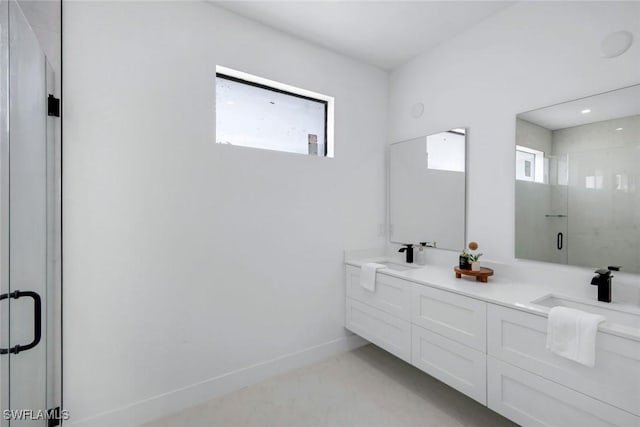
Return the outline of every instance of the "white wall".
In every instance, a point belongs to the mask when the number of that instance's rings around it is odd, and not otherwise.
[[[76,422],[94,417],[87,425],[125,425],[177,409],[276,371],[260,364],[283,356],[282,369],[349,347],[343,324],[344,301],[342,255],[345,248],[381,247],[385,239],[377,235],[384,222],[384,149],[387,139],[386,118],[388,74],[245,20],[209,4],[197,2],[68,2],[64,6],[64,78],[65,82],[64,217],[64,404]],[[335,159],[329,159],[215,144],[215,64],[222,65],[335,97]]]
[[[640,83],[640,2],[519,2],[439,47],[392,72],[390,84],[390,143],[456,127],[468,127],[468,240],[477,240],[486,259],[508,262],[514,261],[514,199],[515,117],[517,113],[633,84]],[[634,32],[637,43],[624,55],[614,59],[602,59],[599,52],[601,40],[608,34],[623,29]],[[425,103],[425,114],[416,120],[410,116],[411,106],[417,102]]]

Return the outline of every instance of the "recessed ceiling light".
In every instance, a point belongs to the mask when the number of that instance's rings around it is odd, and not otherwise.
[[[621,127],[620,127],[616,129],[616,131],[620,131],[625,130]]]
[[[585,109],[580,112],[583,114],[587,114],[591,112],[591,110],[589,109]]]

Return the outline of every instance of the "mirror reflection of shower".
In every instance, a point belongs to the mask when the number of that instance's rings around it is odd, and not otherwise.
[[[625,271],[640,273],[640,195],[637,191],[640,165],[640,85],[518,115],[516,122],[516,257],[550,262],[593,267],[603,265],[622,265]]]

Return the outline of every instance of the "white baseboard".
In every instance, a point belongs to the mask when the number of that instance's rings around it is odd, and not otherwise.
[[[277,358],[234,371],[179,389],[85,419],[76,421],[70,420],[63,423],[67,427],[134,427],[144,423],[179,411],[200,404],[216,397],[261,381],[277,375],[359,347],[369,343],[357,335],[350,335],[294,353],[284,355]]]

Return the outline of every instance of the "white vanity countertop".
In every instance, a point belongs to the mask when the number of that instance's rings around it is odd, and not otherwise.
[[[388,268],[380,269],[378,273],[449,291],[495,304],[500,305],[547,317],[550,308],[531,303],[550,294],[578,299],[604,308],[634,313],[640,316],[640,310],[632,305],[617,303],[603,303],[597,301],[597,288],[587,283],[580,287],[559,287],[558,285],[538,283],[534,284],[507,277],[501,277],[500,272],[494,268],[494,276],[489,277],[488,283],[477,282],[475,277],[467,276],[457,279],[452,266],[448,268],[434,265],[418,266],[397,261],[388,257],[368,257],[359,259],[347,259],[345,264],[360,268],[366,262],[391,262],[402,265],[418,267],[400,271]],[[600,331],[635,340],[640,341],[640,329],[614,323],[603,322],[599,327]]]

